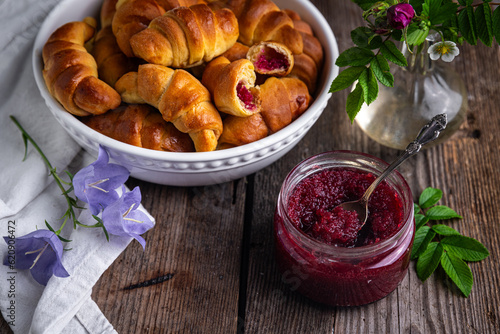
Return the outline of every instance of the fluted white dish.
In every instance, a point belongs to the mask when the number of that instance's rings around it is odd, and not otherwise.
[[[339,71],[335,61],[339,53],[335,37],[327,21],[317,8],[309,0],[277,0],[273,1],[281,8],[293,9],[300,14],[303,20],[310,24],[324,48],[325,61],[314,102],[299,118],[280,131],[258,141],[238,147],[212,152],[183,153],[158,151],[136,147],[107,137],[89,128],[68,112],[51,96],[47,89],[42,76],[43,67],[41,53],[44,44],[52,32],[65,23],[72,21],[79,21],[88,16],[98,17],[102,0],[64,0],[56,6],[43,23],[35,41],[33,52],[33,65],[35,80],[48,107],[62,127],[86,150],[96,157],[99,145],[104,146],[113,161],[127,167],[135,178],[155,183],[176,186],[198,186],[222,183],[240,178],[258,171],[279,159],[295,146],[315,123],[325,108],[331,95],[328,91],[331,83]]]

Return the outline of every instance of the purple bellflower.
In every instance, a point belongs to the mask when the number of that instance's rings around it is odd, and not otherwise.
[[[8,256],[4,260],[4,265],[11,266],[21,270],[29,268],[33,278],[42,285],[46,285],[52,275],[59,277],[69,277],[68,273],[62,264],[61,259],[63,251],[63,246],[61,241],[55,233],[49,230],[41,229],[20,237],[15,238],[15,262],[10,263]],[[3,239],[11,246],[13,241],[8,236]]]
[[[109,163],[109,157],[106,151],[103,147],[99,146],[99,150],[98,159],[93,163],[77,172],[74,176],[73,180],[74,192],[76,197],[84,202],[88,203],[92,214],[96,215],[104,208],[117,200],[119,196],[116,190],[126,182],[130,174],[129,171],[121,165]]]
[[[125,187],[123,187],[123,195],[115,202],[105,207],[102,213],[102,221],[107,231],[111,234],[119,236],[130,236],[134,238],[145,248],[145,240],[140,235],[144,233],[155,225],[151,220],[148,215],[138,209],[141,201],[141,195],[140,190],[137,186],[131,192],[125,192]]]
[[[403,29],[408,26],[415,15],[415,11],[411,5],[406,3],[400,3],[390,7],[387,11],[387,20],[390,26],[391,26],[395,29]]]

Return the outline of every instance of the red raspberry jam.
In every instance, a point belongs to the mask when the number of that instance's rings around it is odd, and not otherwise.
[[[386,296],[396,288],[406,275],[414,233],[413,201],[411,191],[401,174],[394,172],[376,188],[369,201],[369,216],[366,224],[358,234],[360,224],[356,213],[334,208],[341,202],[358,199],[388,164],[376,158],[362,153],[346,151],[334,151],[317,155],[302,162],[293,169],[283,183],[278,200],[275,216],[275,235],[277,263],[285,281],[294,281],[293,289],[318,302],[336,306],[351,306],[371,303]]]
[[[403,203],[397,192],[384,181],[375,190],[369,200],[369,214],[365,227],[361,230],[361,223],[355,211],[346,211],[337,206],[342,203],[359,199],[370,185],[376,178],[374,174],[352,169],[340,168],[333,168],[320,171],[299,182],[288,201],[288,214],[294,226],[319,241],[336,246],[349,247],[368,245],[386,239],[397,231],[402,223],[403,215]]]
[[[256,106],[254,103],[254,97],[248,88],[241,82],[239,82],[236,89],[238,98],[242,101],[245,107],[250,110],[253,110]]]
[[[267,48],[265,52],[262,52],[259,56],[257,60],[254,64],[259,71],[270,71],[280,69],[284,69],[288,68],[289,64],[288,60],[281,54],[277,51],[272,48]]]

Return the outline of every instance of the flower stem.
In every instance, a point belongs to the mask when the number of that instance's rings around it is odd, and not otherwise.
[[[76,216],[73,209],[73,205],[72,198],[68,194],[62,183],[63,182],[60,178],[56,173],[56,169],[53,167],[48,159],[36,142],[25,130],[14,116],[10,115],[10,118],[16,125],[22,133],[25,146],[25,155],[23,160],[26,159],[27,153],[27,142],[29,141],[37,151],[49,169],[50,173],[53,177],[65,198],[69,208],[65,215],[66,217],[63,222],[61,226],[55,233],[56,235],[60,234],[66,223],[68,221],[67,216],[70,216],[76,224]]]
[[[41,149],[34,140],[24,129],[18,121],[14,116],[10,115],[11,120],[15,123],[22,133],[25,140],[25,148],[27,148],[26,140],[29,141],[38,152],[50,170],[54,170],[50,162],[45,155]],[[26,150],[24,159],[26,158],[27,152]]]

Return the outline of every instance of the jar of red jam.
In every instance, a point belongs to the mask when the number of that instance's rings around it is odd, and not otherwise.
[[[334,306],[353,306],[367,304],[383,298],[396,289],[407,273],[415,229],[412,192],[402,175],[394,170],[376,189],[369,199],[369,216],[365,225],[358,231],[360,222],[354,212],[337,212],[336,206],[345,201],[359,199],[374,179],[389,165],[385,162],[367,154],[349,151],[332,151],[313,156],[297,165],[287,176],[283,183],[278,199],[274,222],[277,263],[284,281],[290,283],[290,288],[318,302]]]

